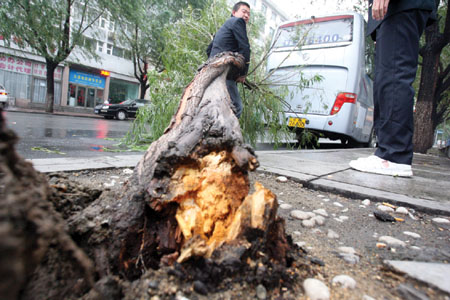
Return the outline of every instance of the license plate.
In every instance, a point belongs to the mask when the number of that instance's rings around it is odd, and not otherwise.
[[[101,110],[101,112],[105,112],[104,113],[108,111],[106,110]]]
[[[297,118],[289,117],[289,119],[288,126],[291,127],[305,128],[306,119],[302,118]]]

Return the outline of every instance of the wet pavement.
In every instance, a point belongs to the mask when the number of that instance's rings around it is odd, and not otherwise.
[[[373,149],[340,149],[336,150],[303,150],[281,151],[256,151],[260,164],[259,171],[285,176],[301,183],[306,187],[341,194],[351,198],[364,199],[381,202],[385,201],[390,203],[409,207],[422,211],[446,215],[450,215],[450,159],[436,156],[416,154],[413,163],[413,171],[415,175],[411,178],[405,178],[363,173],[350,169],[347,163],[353,159],[372,154]],[[42,172],[71,171],[87,169],[100,169],[122,167],[134,167],[142,157],[142,153],[137,155],[118,155],[84,158],[69,158],[35,159],[31,160],[37,170]]]
[[[337,193],[353,198],[362,199],[369,199],[373,201],[384,201],[421,210],[426,212],[450,215],[450,158],[443,156],[414,154],[413,167],[414,177],[406,178],[364,173],[352,169],[347,165],[351,160],[373,154],[373,149],[355,149],[307,150],[296,150],[256,151],[260,164],[259,171],[282,175],[297,181],[310,188]],[[112,154],[108,156],[103,155],[85,157],[80,156],[60,158],[41,158],[31,160],[36,168],[42,172],[67,171],[90,169],[125,167],[134,167],[144,154],[138,153],[129,153],[125,155],[116,155]],[[93,114],[77,114],[71,113],[69,115],[101,119]],[[84,134],[82,129],[78,132],[71,132],[72,135]],[[15,109],[24,112],[37,112],[32,110]],[[67,136],[68,128],[60,134]],[[63,115],[68,113],[59,112],[55,115]],[[106,132],[101,130],[95,132]],[[100,145],[98,150],[102,151]]]

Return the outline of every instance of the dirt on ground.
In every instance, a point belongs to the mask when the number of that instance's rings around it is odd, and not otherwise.
[[[410,260],[448,263],[450,256],[450,226],[431,221],[438,216],[422,213],[407,207],[402,213],[386,212],[398,220],[394,222],[382,222],[374,216],[380,211],[377,207],[380,203],[369,203],[363,199],[351,199],[335,194],[307,189],[297,182],[271,174],[253,171],[250,175],[251,184],[257,181],[276,194],[279,203],[278,214],[285,219],[287,232],[296,245],[298,261],[290,268],[281,270],[264,270],[267,266],[258,262],[249,262],[257,265],[248,269],[256,271],[231,274],[213,287],[204,283],[212,278],[202,280],[202,269],[188,268],[178,265],[147,270],[141,277],[133,281],[128,281],[119,274],[105,274],[104,279],[96,284],[96,290],[100,291],[110,299],[210,299],[308,299],[302,284],[306,278],[317,278],[328,287],[331,299],[427,299],[417,297],[422,295],[432,299],[449,299],[448,295],[435,288],[396,272],[386,266],[383,260]],[[80,234],[83,230],[88,231],[93,224],[73,222],[73,216],[98,200],[102,193],[107,193],[112,204],[130,175],[132,169],[110,169],[106,170],[91,170],[46,174],[53,191],[52,203],[68,222],[68,230],[77,244],[92,258],[99,253],[90,253],[88,247],[90,243],[101,243],[101,237],[91,237],[89,241],[84,240]],[[50,249],[49,253],[34,275],[22,298],[39,299],[39,295],[47,295],[46,299],[55,299],[50,290],[71,289],[70,299],[96,299],[96,292],[87,288],[79,271],[70,266],[69,258],[59,257],[58,251]],[[264,276],[271,274],[285,280],[285,284],[273,287],[270,283],[270,278],[257,278],[260,270]],[[379,239],[384,236],[394,237],[404,243],[401,247]],[[346,275],[355,281],[332,282],[339,275]],[[310,217],[299,218],[304,212]],[[281,276],[276,272],[290,272]],[[76,230],[69,226],[78,226]]]

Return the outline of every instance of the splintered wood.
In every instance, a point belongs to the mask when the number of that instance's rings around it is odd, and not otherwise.
[[[275,195],[261,185],[257,183],[255,187],[257,192],[248,197],[249,188],[248,175],[237,170],[236,165],[229,153],[223,151],[218,153],[213,152],[198,160],[198,164],[178,167],[171,179],[169,193],[173,196],[173,200],[180,204],[176,214],[176,219],[185,240],[177,262],[182,262],[193,255],[210,257],[213,251],[224,243],[236,240],[243,231],[242,226],[248,226],[262,230],[267,230],[267,221],[271,216],[266,214],[276,213],[276,200]],[[195,236],[195,241],[189,241]]]

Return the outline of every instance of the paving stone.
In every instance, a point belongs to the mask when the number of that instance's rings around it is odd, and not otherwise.
[[[449,282],[450,274],[450,264],[436,263],[421,262],[411,261],[401,261],[387,260],[386,263],[398,271],[405,273],[409,276],[423,282],[427,283],[440,289],[450,294],[450,286]]]

